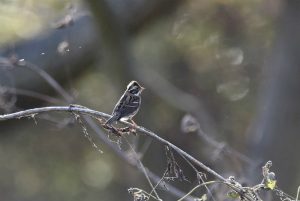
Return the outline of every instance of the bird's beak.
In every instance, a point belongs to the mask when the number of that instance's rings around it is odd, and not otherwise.
[[[145,88],[143,87],[141,87],[141,91],[145,90]]]

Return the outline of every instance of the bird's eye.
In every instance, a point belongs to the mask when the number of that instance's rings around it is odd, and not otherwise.
[[[139,93],[138,92],[138,90],[137,89],[134,89],[130,90],[130,93],[135,94]]]

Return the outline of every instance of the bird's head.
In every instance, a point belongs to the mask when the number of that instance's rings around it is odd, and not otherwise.
[[[127,92],[134,95],[140,95],[140,94],[145,88],[140,86],[138,83],[139,82],[133,81],[132,81],[128,84],[127,88]]]

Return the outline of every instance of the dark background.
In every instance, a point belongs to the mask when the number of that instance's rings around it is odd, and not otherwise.
[[[78,104],[109,114],[131,80],[136,80],[146,89],[142,95],[142,107],[134,119],[137,124],[149,129],[187,152],[225,177],[234,175],[236,180],[248,186],[254,186],[262,181],[261,166],[270,159],[274,162],[271,171],[275,172],[278,187],[295,197],[300,178],[299,171],[300,91],[300,0],[184,0],[128,0],[46,1],[26,0],[0,1],[0,48],[1,52],[0,67],[0,111],[4,114],[37,107],[69,104],[36,73],[24,67],[13,67],[7,59],[14,54],[18,54],[18,60],[28,61],[45,70],[71,94]],[[103,141],[89,125],[88,130],[94,141],[105,154],[100,154],[91,145],[72,115],[67,113],[51,113],[36,116],[37,126],[32,119],[25,118],[0,122],[0,200],[133,200],[126,190],[132,186],[151,192],[144,175],[124,160]],[[163,145],[143,135],[136,137],[126,136],[138,152],[151,143],[142,158],[143,164],[159,177],[163,175],[167,163]],[[181,118],[187,113],[192,114],[199,122],[203,131],[216,141],[225,143],[252,159],[249,164],[232,155],[227,155],[209,144],[195,133],[182,133],[180,126]],[[175,158],[190,182],[176,180],[170,183],[185,193],[197,185],[196,172],[175,152]],[[233,200],[225,195],[230,189],[221,185],[212,185],[212,191],[216,200]],[[66,102],[58,104],[32,97],[28,91],[44,94]],[[179,198],[166,190],[157,190],[163,200],[175,200]],[[56,29],[69,14],[75,19],[71,26]],[[64,41],[69,43],[64,52],[58,52],[58,46]],[[266,192],[266,200],[279,200],[274,193]],[[130,155],[129,147],[124,141],[120,151]],[[193,196],[200,197],[206,192],[204,188],[196,191]],[[208,180],[216,180],[212,175],[208,175]]]

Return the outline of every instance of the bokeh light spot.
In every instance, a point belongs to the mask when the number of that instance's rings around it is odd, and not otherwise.
[[[112,166],[110,165],[105,161],[103,161],[99,159],[95,159],[93,160],[88,160],[84,165],[82,172],[82,179],[87,185],[103,189],[104,188],[110,183],[113,178],[113,171],[114,173]]]
[[[37,171],[33,168],[23,168],[25,169],[21,169],[20,172],[17,173],[15,177],[15,181],[17,188],[22,195],[22,196],[27,197],[31,197],[38,193],[41,188],[42,183],[40,178],[37,173]]]

